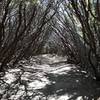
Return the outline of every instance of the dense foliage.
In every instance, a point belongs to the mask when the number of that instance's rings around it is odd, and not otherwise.
[[[100,1],[98,0],[28,0],[30,1],[24,0],[1,0],[0,3],[0,71],[4,71],[5,70],[12,65],[16,64],[18,61],[24,57],[30,57],[30,56],[42,53],[54,53],[68,56],[68,62],[78,64],[87,71],[92,72],[98,81],[99,79],[100,81],[100,16]]]

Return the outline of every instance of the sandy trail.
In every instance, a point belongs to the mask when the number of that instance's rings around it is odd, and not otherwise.
[[[66,59],[66,57],[61,57],[56,55],[44,54],[46,55],[41,55],[35,56],[31,58],[28,60],[23,60],[19,62],[18,67],[19,68],[10,69],[7,71],[5,76],[1,78],[0,83],[0,99],[3,100],[99,100],[100,94],[100,87],[99,83],[97,83],[84,71],[80,71],[78,66],[76,66],[72,64],[67,64]]]

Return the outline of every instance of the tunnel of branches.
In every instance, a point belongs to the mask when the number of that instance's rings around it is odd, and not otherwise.
[[[100,0],[0,0],[0,99],[3,100],[99,100],[100,94]],[[65,98],[63,99],[58,99],[57,98],[66,93],[69,94],[70,99]],[[38,88],[39,89],[30,88],[29,86],[33,81]],[[55,96],[56,94],[56,99],[50,99],[48,98],[51,96]],[[23,94],[18,94],[23,87]],[[43,78],[45,78],[45,85],[42,84]],[[39,83],[45,86],[40,89]],[[80,96],[83,97],[80,99],[76,99]],[[19,98],[15,98],[16,95],[20,97]],[[34,98],[38,95],[38,99]],[[31,97],[29,94],[32,92]],[[58,59],[58,62],[54,61]],[[62,74],[62,70],[64,73],[66,74]],[[25,79],[27,75],[28,79]],[[46,80],[50,81],[46,83]],[[10,80],[10,82],[7,81]]]
[[[14,67],[20,60],[24,58],[27,59],[32,56],[36,55],[45,54],[55,54],[63,56],[67,56],[67,59],[68,63],[72,63],[78,65],[82,68],[88,72],[90,72],[95,76],[97,80],[100,80],[100,1],[98,0],[0,0],[0,73],[4,72],[9,68],[14,68]]]

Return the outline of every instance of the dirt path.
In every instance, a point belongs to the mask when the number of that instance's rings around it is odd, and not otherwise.
[[[47,54],[49,55],[43,55],[35,56],[31,58],[28,60],[24,60],[20,61],[19,65],[17,67],[19,68],[10,69],[7,71],[5,76],[1,78],[0,83],[0,100],[100,100],[99,98],[100,96],[100,83],[97,83],[84,71],[79,70],[79,67],[71,64],[67,64],[66,61],[66,57],[60,57],[55,55],[51,55]]]

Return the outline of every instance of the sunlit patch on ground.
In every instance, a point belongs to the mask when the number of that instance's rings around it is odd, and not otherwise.
[[[29,86],[29,88],[37,89],[41,89],[41,88],[45,87],[46,83],[47,84],[49,83],[46,81],[42,82],[44,81],[40,81],[36,80],[35,81],[28,84]]]
[[[15,76],[14,75],[10,73],[6,73],[5,77],[4,78],[5,82],[9,84],[10,84],[15,80]]]
[[[48,100],[67,100],[72,96],[70,96],[67,94],[66,94],[62,96],[58,96],[57,98],[57,95],[55,95],[48,97]]]
[[[67,65],[60,66],[60,68],[55,68],[54,71],[53,69],[51,73],[56,74],[67,74],[65,73],[69,71],[73,68],[75,67],[71,67],[69,64]]]
[[[23,60],[19,62],[18,68],[10,69],[7,71],[5,76],[1,78],[0,83],[0,99],[3,100],[70,100],[93,100],[94,96],[95,97],[99,100],[100,92],[100,87],[97,86],[92,80],[87,77],[90,75],[87,75],[86,71],[80,71],[76,65],[68,64],[66,62],[66,57],[60,57],[56,55],[45,54],[45,55],[34,56],[28,60]]]

